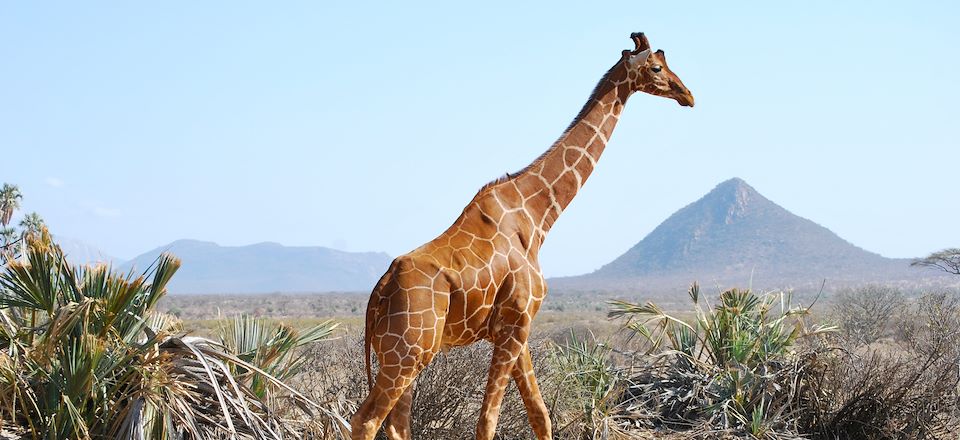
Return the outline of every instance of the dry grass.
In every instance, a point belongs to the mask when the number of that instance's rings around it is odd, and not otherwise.
[[[924,439],[957,438],[960,433],[960,395],[958,391],[960,379],[960,300],[955,294],[936,293],[921,296],[898,312],[894,323],[884,323],[898,328],[896,337],[881,344],[858,345],[860,338],[825,341],[836,348],[829,356],[820,357],[812,366],[810,380],[820,385],[810,397],[809,409],[804,414],[805,422],[813,427],[813,435],[822,438],[875,438]]]
[[[552,415],[557,440],[658,438],[679,439],[755,438],[874,439],[886,438],[919,439],[957,438],[958,430],[958,366],[960,362],[960,305],[955,296],[943,294],[909,298],[886,321],[854,313],[844,317],[845,331],[795,346],[784,358],[767,364],[766,397],[783,400],[783,411],[769,415],[753,436],[746,429],[708,423],[704,412],[691,412],[689,405],[711,386],[709,377],[687,376],[661,357],[638,354],[644,348],[640,341],[617,331],[620,324],[605,319],[606,309],[597,310],[596,301],[563,295],[554,307],[546,307],[537,318],[531,342],[543,394]],[[348,417],[366,395],[361,340],[363,294],[240,296],[236,297],[198,296],[172,297],[160,307],[175,312],[179,307],[187,328],[202,334],[216,327],[215,317],[246,310],[302,328],[332,316],[344,322],[338,339],[309,347],[303,369],[290,383],[330,410]],[[439,355],[417,380],[412,425],[415,438],[473,439],[490,356],[489,344],[477,344]],[[516,388],[510,384],[497,430],[499,439],[533,439]],[[334,438],[319,418],[304,434],[310,438]],[[666,309],[682,321],[693,322],[697,315],[674,302]],[[870,319],[871,337],[865,337],[861,326]],[[674,400],[655,398],[673,392]],[[823,317],[836,308],[820,308]]]
[[[414,407],[411,419],[414,438],[473,439],[473,428],[477,423],[492,350],[488,343],[479,343],[437,355],[432,362],[419,376],[414,386]],[[366,395],[367,389],[363,372],[362,338],[360,334],[351,332],[338,340],[315,346],[307,355],[309,361],[292,383],[315,401],[344,409],[345,413],[352,413]],[[497,427],[497,438],[505,440],[532,438],[524,407],[515,386],[511,384],[508,388],[502,407],[500,420]],[[537,373],[545,398],[553,397],[562,409],[567,395],[559,391],[546,358],[552,344],[544,337],[530,342]]]
[[[766,358],[752,377],[741,375],[734,396],[748,397],[757,390],[767,403],[753,408],[748,417],[738,420],[723,417],[730,411],[728,406],[716,407],[717,390],[723,388],[722,371],[732,365],[716,369],[690,368],[690,362],[667,352],[665,358],[639,357],[639,365],[625,371],[619,406],[612,416],[622,431],[667,430],[696,438],[745,437],[749,438],[878,439],[957,439],[960,427],[958,415],[960,350],[960,302],[954,294],[933,294],[917,298],[897,311],[895,318],[875,325],[874,329],[900,328],[897,336],[866,345],[861,331],[844,331],[834,334],[825,334]],[[847,317],[859,326],[861,321],[855,316]],[[748,408],[737,404],[733,408]]]

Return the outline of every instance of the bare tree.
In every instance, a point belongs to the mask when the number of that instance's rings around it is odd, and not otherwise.
[[[852,342],[859,344],[869,344],[884,336],[896,320],[896,314],[906,305],[903,293],[897,288],[880,285],[868,285],[853,289],[844,289],[837,294],[832,313],[843,335]]]
[[[951,248],[936,252],[931,254],[925,258],[916,260],[911,263],[911,266],[924,267],[928,267],[944,271],[951,274],[960,275],[960,248]]]

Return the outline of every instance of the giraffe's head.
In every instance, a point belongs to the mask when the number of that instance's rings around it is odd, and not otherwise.
[[[650,94],[674,99],[682,106],[694,107],[694,98],[691,92],[684,85],[677,75],[671,71],[667,64],[663,50],[652,52],[649,42],[643,33],[634,33],[630,35],[636,46],[634,50],[624,50],[622,54],[622,62],[626,68],[628,80],[633,91],[640,91]]]

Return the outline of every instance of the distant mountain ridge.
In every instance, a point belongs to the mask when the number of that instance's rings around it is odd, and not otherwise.
[[[80,240],[69,237],[54,235],[54,239],[63,251],[67,259],[70,263],[80,265],[102,263],[111,263],[115,265],[123,264],[123,260],[108,254],[93,245]]]
[[[552,279],[550,286],[562,289],[619,289],[643,287],[680,287],[696,280],[709,284],[716,282],[744,285],[753,280],[755,287],[783,288],[799,285],[815,285],[825,278],[828,283],[851,284],[914,279],[931,274],[908,267],[910,260],[886,258],[853,245],[821,225],[792,213],[766,198],[740,178],[734,178],[721,183],[700,199],[677,211],[624,254],[590,274]]]
[[[147,252],[124,264],[122,270],[144,271],[162,252],[170,252],[182,260],[183,264],[167,286],[171,293],[257,293],[292,292],[369,291],[390,264],[391,259],[386,253],[364,252],[348,252],[322,247],[296,246],[284,246],[277,243],[267,242],[243,246],[221,246],[212,242],[193,240],[179,240]]]
[[[763,196],[742,179],[734,178],[721,183],[703,197],[674,213],[625,253],[592,273],[571,277],[551,278],[548,284],[553,291],[588,291],[677,292],[696,280],[705,285],[748,286],[759,288],[817,288],[824,279],[829,289],[872,282],[911,283],[946,279],[937,273],[908,267],[911,260],[886,258],[853,245],[821,225],[792,213]],[[182,259],[183,264],[168,286],[171,293],[243,293],[369,291],[388,267],[392,257],[379,252],[348,252],[322,247],[288,246],[267,242],[243,246],[221,246],[210,241],[179,240],[145,253],[119,266],[123,270],[143,271],[164,251],[170,252]],[[115,267],[121,262],[88,245],[70,239],[64,249],[72,259],[83,262],[112,260]],[[947,285],[957,284],[956,278],[948,278]]]

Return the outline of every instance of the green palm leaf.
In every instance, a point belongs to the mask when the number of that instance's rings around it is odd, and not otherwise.
[[[75,267],[67,263],[61,250],[50,239],[49,233],[43,229],[29,238],[25,261],[10,261],[0,276],[0,417],[28,427],[33,439],[92,438],[176,439],[239,436],[260,439],[280,439],[294,434],[288,420],[282,424],[273,405],[280,399],[292,400],[297,408],[317,408],[338,426],[340,438],[346,438],[350,428],[343,417],[320,407],[280,380],[293,374],[302,361],[301,347],[328,338],[337,325],[329,321],[303,331],[254,319],[241,320],[231,347],[210,340],[174,336],[181,329],[176,319],[153,310],[180,264],[174,256],[163,254],[140,275],[114,273],[108,266]]]

